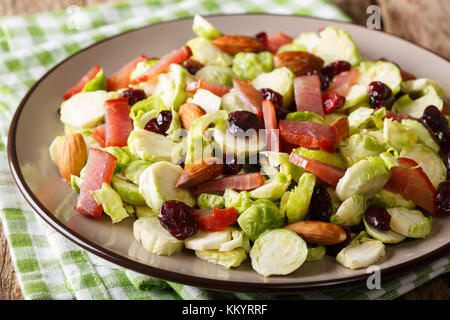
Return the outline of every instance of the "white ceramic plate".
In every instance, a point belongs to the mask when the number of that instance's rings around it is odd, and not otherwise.
[[[132,236],[132,218],[113,225],[108,217],[97,220],[88,219],[76,213],[73,209],[77,195],[61,178],[55,164],[49,159],[48,148],[53,138],[63,133],[63,127],[57,113],[64,92],[81,78],[84,72],[95,64],[100,64],[108,75],[141,53],[151,56],[161,56],[180,46],[195,35],[191,32],[192,18],[159,24],[128,32],[101,42],[79,52],[60,63],[40,79],[30,90],[21,103],[14,117],[9,134],[8,152],[11,170],[21,192],[38,214],[56,230],[82,247],[116,264],[153,276],[172,281],[211,289],[254,292],[282,293],[326,289],[363,284],[367,278],[366,270],[349,270],[336,263],[334,259],[328,256],[319,261],[306,263],[295,272],[287,276],[261,277],[251,269],[249,259],[240,267],[230,270],[200,260],[188,249],[171,257],[155,256],[146,251]],[[293,36],[306,31],[316,31],[325,26],[334,25],[345,29],[352,35],[363,55],[371,59],[385,57],[400,64],[402,68],[420,77],[426,77],[440,81],[444,87],[450,90],[450,62],[416,45],[382,32],[370,31],[362,27],[350,24],[296,16],[252,14],[248,15],[221,15],[207,18],[218,28],[228,34],[240,34],[253,35],[263,30],[269,33],[281,31]],[[394,276],[444,255],[450,253],[450,217],[435,217],[432,232],[426,239],[406,241],[394,246],[387,246],[385,256],[377,263],[382,271],[382,279]]]

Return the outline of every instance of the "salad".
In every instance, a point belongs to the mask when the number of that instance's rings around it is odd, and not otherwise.
[[[450,213],[448,169],[450,144],[448,125],[449,106],[444,101],[444,89],[436,80],[414,77],[387,59],[369,60],[361,55],[356,44],[345,30],[330,26],[315,32],[304,32],[293,38],[281,32],[271,35],[262,32],[255,36],[223,34],[198,14],[192,23],[195,36],[183,46],[159,58],[139,56],[108,77],[100,66],[96,65],[72,88],[65,93],[59,116],[65,127],[64,135],[56,137],[50,147],[50,153],[62,176],[79,195],[75,211],[94,220],[106,213],[114,223],[134,218],[132,233],[145,249],[154,254],[170,256],[184,250],[193,250],[198,258],[229,268],[237,267],[248,258],[254,270],[263,276],[284,275],[294,272],[305,263],[322,259],[326,255],[333,256],[339,264],[351,269],[363,268],[375,263],[385,254],[385,245],[429,236],[432,228],[432,215]]]

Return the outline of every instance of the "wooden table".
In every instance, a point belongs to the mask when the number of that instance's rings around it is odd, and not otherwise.
[[[448,22],[450,15],[450,0],[336,0],[332,0],[352,18],[355,23],[365,25],[369,15],[365,12],[369,5],[379,5],[382,16],[383,31],[397,35],[428,48],[446,58],[450,61],[450,26]],[[71,5],[87,6],[107,2],[120,1],[118,0],[0,0],[0,16],[18,14],[27,14],[64,9]],[[9,254],[5,236],[2,231],[0,221],[0,300],[23,299]],[[450,275],[446,274],[404,295],[398,299],[450,299],[450,291],[449,287]]]

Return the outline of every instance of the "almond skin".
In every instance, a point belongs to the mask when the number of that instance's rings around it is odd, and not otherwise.
[[[194,162],[184,169],[177,181],[175,187],[184,187],[189,188],[210,180],[222,174],[223,169],[223,165],[220,159],[216,158],[206,158]]]
[[[304,240],[310,243],[324,245],[331,245],[336,244],[342,242],[346,239],[346,234],[344,230],[340,227],[334,224],[326,222],[318,221],[299,221],[286,226],[284,228],[291,230],[295,232],[301,236]]]
[[[314,71],[318,71],[324,66],[324,61],[319,57],[307,52],[293,51],[286,51],[275,55],[274,58],[274,64],[276,68],[287,67],[297,76],[305,75],[310,72]]]
[[[265,50],[264,44],[256,38],[246,36],[236,35],[226,35],[217,38],[213,40],[213,43],[223,51],[232,55],[236,54],[240,52],[260,52]]]
[[[183,103],[185,104],[181,105],[179,109],[178,114],[180,118],[181,124],[184,129],[189,130],[195,120],[207,113],[201,108],[201,107],[193,103]]]
[[[66,135],[59,141],[57,146],[56,161],[60,172],[64,179],[70,184],[71,175],[79,176],[81,170],[86,163],[87,157],[87,150],[85,142],[83,137],[79,132],[74,134]]]

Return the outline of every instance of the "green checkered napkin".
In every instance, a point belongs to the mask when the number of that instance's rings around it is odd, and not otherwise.
[[[0,137],[0,215],[7,238],[11,254],[23,294],[26,299],[276,299],[278,296],[215,292],[155,279],[120,267],[93,255],[67,240],[52,229],[35,214],[19,193],[12,179],[8,168],[5,147],[10,120],[19,102],[33,83],[55,64],[79,50],[103,39],[132,29],[158,22],[201,14],[260,12],[306,15],[345,21],[350,20],[327,0],[229,0],[225,1],[215,0],[144,0],[125,3],[108,4],[90,8],[69,7],[65,12],[47,13],[24,17],[15,16],[0,18]],[[380,290],[370,290],[363,288],[322,293],[283,296],[284,299],[392,299],[448,271],[450,267],[450,255],[402,277],[384,282]]]

